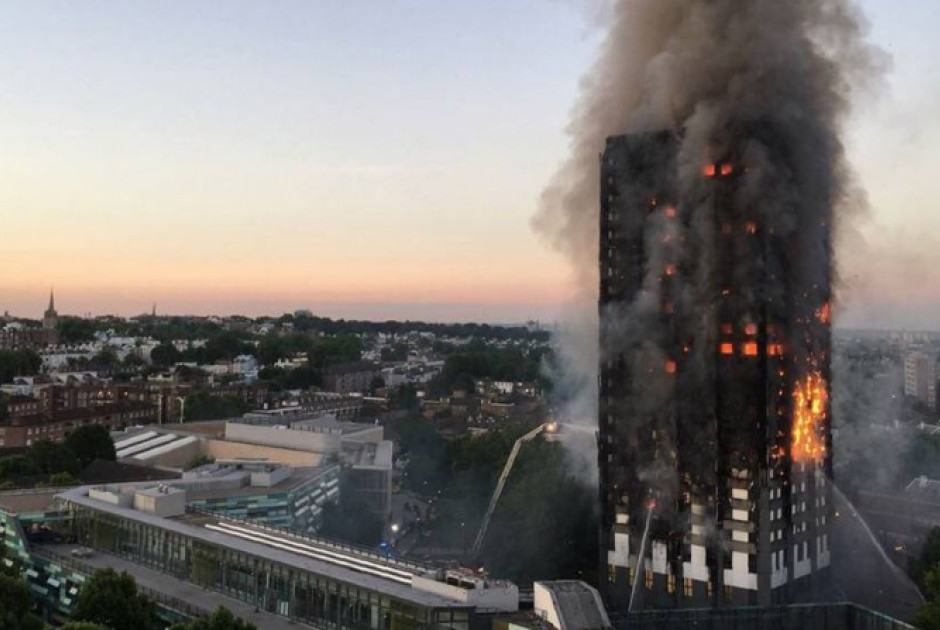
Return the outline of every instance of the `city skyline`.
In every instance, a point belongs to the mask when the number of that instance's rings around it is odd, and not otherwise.
[[[9,3],[0,9],[0,56],[5,84],[0,132],[5,148],[0,194],[8,229],[0,239],[0,307],[16,315],[38,317],[54,284],[62,314],[145,314],[156,301],[159,313],[274,315],[304,307],[327,316],[384,319],[521,321],[532,318],[555,319],[579,290],[564,259],[546,247],[528,226],[541,192],[566,150],[565,129],[581,78],[595,56],[601,35],[592,14],[571,3],[528,0],[509,7],[491,1],[444,8],[429,2],[399,2],[391,12],[287,1],[272,9],[236,1],[222,15],[212,7],[142,3],[88,5]],[[849,129],[849,151],[873,207],[871,221],[856,226],[868,247],[850,246],[841,253],[846,311],[837,311],[837,325],[940,328],[931,208],[940,188],[929,176],[930,156],[940,144],[939,73],[922,62],[940,54],[940,46],[928,36],[940,22],[924,3],[866,0],[873,40],[894,57],[883,91],[860,108]]]

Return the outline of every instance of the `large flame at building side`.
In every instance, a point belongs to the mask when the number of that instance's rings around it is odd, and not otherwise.
[[[803,462],[820,460],[826,455],[826,445],[825,441],[828,403],[828,386],[820,372],[812,372],[796,384],[793,396],[792,456],[794,460]]]

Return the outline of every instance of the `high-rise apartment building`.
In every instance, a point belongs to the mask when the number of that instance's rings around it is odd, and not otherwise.
[[[904,392],[906,396],[916,399],[922,403],[931,411],[935,411],[937,407],[937,373],[936,369],[937,359],[935,355],[922,352],[908,352],[904,358]]]
[[[734,143],[694,165],[680,147],[682,137],[669,131],[608,138],[601,162],[600,271],[599,460],[606,595],[610,606],[621,609],[766,604],[798,601],[824,586],[829,563],[831,436],[828,424],[830,249],[831,210],[827,201],[773,198],[772,177],[749,164],[750,155]],[[772,142],[772,129],[756,126],[751,132]]]

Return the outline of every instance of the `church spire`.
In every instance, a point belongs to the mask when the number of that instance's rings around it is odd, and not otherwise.
[[[44,330],[51,331],[56,331],[58,320],[57,312],[55,311],[54,296],[54,289],[50,289],[49,305],[43,316],[42,326]],[[54,344],[54,339],[50,339],[49,342]]]

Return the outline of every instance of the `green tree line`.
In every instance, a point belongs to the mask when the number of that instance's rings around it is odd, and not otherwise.
[[[69,485],[77,482],[77,475],[95,459],[115,460],[116,455],[113,441],[107,429],[100,425],[89,425],[75,428],[61,443],[45,439],[38,440],[28,447],[25,453],[0,457],[0,488],[8,488],[20,485],[32,485],[37,482],[55,485]]]

